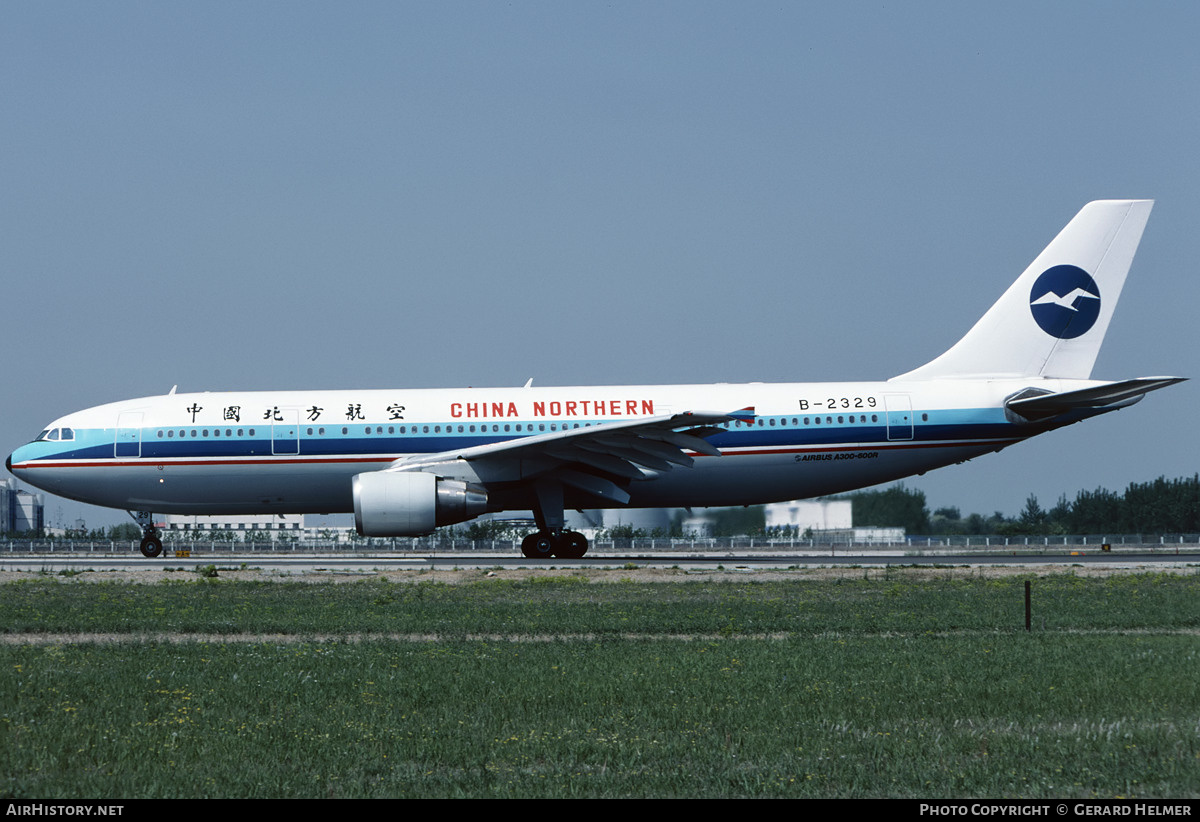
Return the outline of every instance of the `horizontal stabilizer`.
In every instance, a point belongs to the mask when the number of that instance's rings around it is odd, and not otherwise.
[[[1102,408],[1117,405],[1128,405],[1141,399],[1146,393],[1182,382],[1186,378],[1166,377],[1152,377],[1127,380],[1069,392],[1043,394],[1009,400],[1005,405],[1008,409],[1028,420],[1039,420],[1051,418],[1074,410]]]

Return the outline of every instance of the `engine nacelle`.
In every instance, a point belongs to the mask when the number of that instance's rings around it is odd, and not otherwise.
[[[372,472],[355,475],[352,482],[353,499],[357,532],[365,536],[420,536],[432,532],[435,527],[469,520],[487,511],[486,490],[480,486],[456,480],[448,480],[429,473],[428,472]]]

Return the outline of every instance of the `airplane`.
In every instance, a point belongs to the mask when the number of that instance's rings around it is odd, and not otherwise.
[[[588,508],[741,506],[829,495],[883,483],[995,452],[1037,435],[1133,404],[1183,378],[1149,377],[1109,382],[1089,378],[1152,207],[1152,200],[1105,200],[1088,203],[959,341],[931,362],[882,382],[541,387],[386,390],[176,393],[112,403],[64,415],[10,455],[5,464],[16,477],[51,494],[128,511],[142,529],[141,552],[153,558],[163,550],[152,512],[200,515],[350,513],[363,536],[417,536],[494,511],[533,510],[537,530],[524,538],[521,552],[529,558],[580,558],[589,549],[585,535],[565,528],[565,510]]]

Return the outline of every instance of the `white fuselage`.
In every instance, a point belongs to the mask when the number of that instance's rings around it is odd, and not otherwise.
[[[51,424],[41,438],[16,450],[10,458],[12,473],[33,485],[60,496],[115,508],[189,514],[335,513],[352,511],[351,477],[385,468],[400,458],[455,450],[572,429],[691,411],[722,413],[752,407],[753,419],[722,423],[723,431],[707,438],[722,456],[695,455],[694,466],[647,472],[628,484],[629,507],[728,506],[806,498],[868,486],[972,458],[1100,411],[1081,412],[1048,424],[1032,424],[1006,414],[1004,399],[1032,386],[1057,393],[1099,384],[1084,380],[970,379],[825,383],[206,393],[172,394],[113,403],[64,416]],[[491,482],[490,510],[528,509],[535,503],[526,484]],[[567,490],[567,507],[600,507],[588,495]]]

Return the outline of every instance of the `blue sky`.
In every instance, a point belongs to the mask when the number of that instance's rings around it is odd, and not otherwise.
[[[929,360],[956,341],[1087,200],[1146,196],[1158,201],[1093,376],[1200,375],[1195,329],[1197,219],[1200,215],[1200,7],[1186,3],[375,3],[47,3],[5,4],[0,11],[0,235],[7,368],[0,401],[0,448],[11,451],[59,414],[113,400],[180,390],[518,385],[827,380],[888,378]],[[1196,472],[1196,437],[1185,410],[1198,400],[1191,381],[1123,411],[906,484],[924,490],[932,507],[1015,514],[1031,492],[1048,508],[1062,494]],[[125,515],[48,499],[47,518],[84,516],[91,526],[124,521]]]

